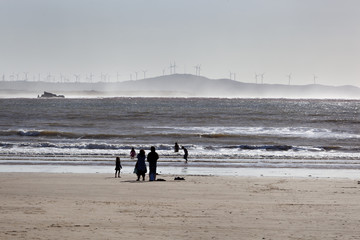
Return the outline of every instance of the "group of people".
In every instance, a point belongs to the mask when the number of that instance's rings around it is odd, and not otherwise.
[[[187,164],[188,160],[188,151],[184,146],[180,147],[182,148],[184,152],[184,156],[183,156]],[[175,142],[174,150],[175,152],[179,152],[179,146],[177,142]]]
[[[147,173],[147,169],[145,160],[146,158],[149,163],[149,181],[155,181],[156,179],[156,175],[157,161],[159,157],[155,150],[155,149],[154,145],[150,148],[150,152],[146,157],[144,149],[141,149],[137,156],[134,148],[131,149],[130,154],[131,159],[135,159],[135,155],[137,158],[137,161],[135,165],[134,172],[137,176],[137,181],[139,181],[141,176],[143,181],[145,180],[145,174]],[[116,157],[115,168],[115,178],[118,177],[120,178],[120,171],[122,168],[120,160],[120,157]],[[182,148],[184,151],[184,158],[187,164],[188,160],[188,152],[187,150],[183,145]],[[178,143],[175,143],[174,150],[175,152],[179,152],[179,147]]]

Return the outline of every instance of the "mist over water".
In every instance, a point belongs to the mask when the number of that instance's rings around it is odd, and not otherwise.
[[[0,88],[0,98],[12,98],[27,97],[34,98],[46,91],[50,91],[59,95],[65,95],[66,98],[129,97],[181,97],[246,98],[287,98],[294,99],[298,98],[305,99],[311,98],[316,99],[360,99],[360,88],[353,86],[330,86],[313,84],[307,85],[271,84],[264,84],[254,83],[253,80],[246,79],[242,82],[228,79],[209,79],[205,77],[188,74],[174,74],[157,77],[134,81],[114,82],[60,82],[24,81],[1,81]]]

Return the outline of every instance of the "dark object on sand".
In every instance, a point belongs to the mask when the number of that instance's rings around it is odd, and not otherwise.
[[[158,178],[160,179],[155,180],[158,181],[167,181],[164,179]]]
[[[185,180],[185,178],[181,177],[175,177],[174,180]]]

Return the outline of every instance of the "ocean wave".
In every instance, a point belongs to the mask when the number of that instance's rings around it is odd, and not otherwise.
[[[0,141],[0,148],[11,148],[15,145],[12,143],[1,143]]]
[[[360,153],[360,147],[356,146],[305,146],[283,145],[273,144],[275,145],[186,145],[187,149],[194,154],[206,155],[209,153],[222,153],[225,157],[230,150],[230,154],[235,154],[240,151],[245,152],[288,152],[290,151],[299,154],[303,152],[310,152],[316,153],[320,152],[339,153]],[[141,148],[148,149],[153,146],[159,151],[170,153],[174,152],[174,146],[171,144],[128,144],[116,143],[94,142],[87,142],[83,141],[79,142],[45,142],[22,142],[18,143],[4,142],[0,142],[0,149],[6,149],[15,148],[20,150],[23,149],[43,149],[44,152],[49,151],[45,149],[57,149],[66,151],[79,150],[85,150],[89,152],[99,150],[128,151],[133,147],[140,150]]]
[[[240,149],[249,150],[254,150],[263,149],[269,151],[287,151],[293,148],[292,146],[282,145],[272,145],[256,146],[243,145],[239,146]]]
[[[15,134],[20,136],[29,137],[61,137],[72,138],[76,138],[78,137],[77,134],[69,132],[56,131],[42,130],[19,130],[15,131],[9,131],[9,133]]]
[[[336,139],[340,140],[355,139],[360,139],[360,134],[339,131],[327,129],[303,127],[287,127],[283,128],[271,127],[191,127],[187,128],[183,127],[146,127],[139,137],[127,131],[117,133],[116,131],[109,133],[105,132],[107,131],[94,133],[86,132],[71,132],[56,130],[51,130],[25,129],[0,131],[0,136],[6,137],[11,136],[42,138],[71,139],[107,140],[108,139],[135,139],[140,137],[145,138],[169,139],[192,138],[217,139],[234,139],[239,138],[258,139],[263,137],[272,138],[293,138],[316,139]]]
[[[160,129],[166,134],[195,135],[202,137],[209,138],[227,138],[252,136],[259,137],[263,136],[286,137],[291,137],[314,138],[331,138],[344,139],[353,138],[355,139],[360,138],[360,134],[339,131],[330,129],[322,128],[300,127],[221,127],[177,127],[165,126],[159,127],[155,126],[147,127],[146,128],[151,129]]]
[[[122,139],[135,138],[134,134],[122,134],[110,133],[112,134],[106,133],[80,133],[60,131],[40,130],[10,130],[6,131],[0,131],[0,136],[6,137],[11,136],[30,137],[47,138],[51,139],[52,138],[75,139],[101,140],[114,139]],[[174,138],[174,139],[186,136],[189,137],[199,137],[199,134],[195,133],[196,134],[189,132],[188,134],[184,133],[154,132],[143,132],[141,136],[142,138],[151,137],[155,138],[160,137]],[[226,138],[226,135],[222,136]]]
[[[360,147],[356,147],[332,146],[299,146],[279,145],[232,145],[228,146],[224,146],[223,148],[233,149],[246,150],[256,150],[277,151],[287,151],[291,150],[295,152],[303,151],[310,152],[315,152],[324,151],[328,152],[332,151],[345,152],[358,152],[360,151]],[[207,147],[207,149],[214,149],[214,147]]]
[[[128,137],[132,135],[111,134],[107,134],[101,133],[97,134],[87,133],[82,133],[68,132],[62,131],[40,130],[25,130],[21,129],[19,130],[14,130],[0,131],[0,136],[13,136],[30,137],[55,138],[76,139],[108,139],[115,138]]]

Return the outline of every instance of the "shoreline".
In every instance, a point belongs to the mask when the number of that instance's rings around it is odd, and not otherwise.
[[[360,232],[358,228],[360,205],[359,196],[360,186],[357,181],[346,179],[261,177],[206,176],[185,176],[185,181],[174,181],[174,175],[162,175],[157,177],[167,180],[163,182],[137,182],[134,174],[122,174],[122,178],[114,178],[114,174],[44,173],[0,173],[0,239],[7,239],[136,239],[145,237],[151,239],[310,239],[356,239]]]
[[[261,177],[306,178],[319,178],[342,179],[351,179],[355,180],[360,178],[360,169],[342,169],[310,168],[268,168],[234,167],[194,167],[190,165],[184,164],[181,166],[157,166],[157,173],[160,175],[203,176],[210,176],[245,177]],[[110,174],[114,173],[114,166],[102,165],[50,165],[25,165],[1,164],[0,173],[37,173],[41,174],[52,173],[61,173],[76,174],[80,173],[89,174]],[[133,174],[133,166],[124,166],[120,173],[125,174]]]

